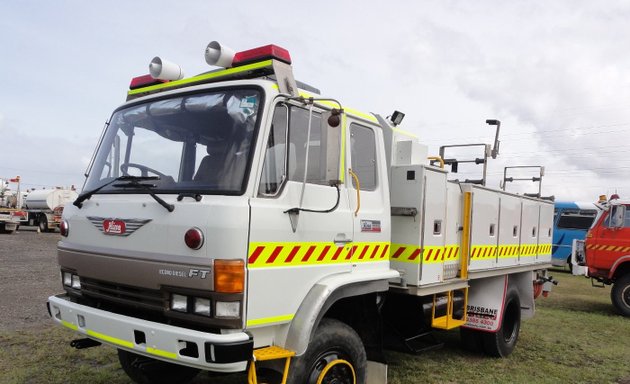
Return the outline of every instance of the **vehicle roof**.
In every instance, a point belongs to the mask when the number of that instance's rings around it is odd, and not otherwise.
[[[554,207],[558,209],[597,209],[597,206],[592,202],[583,202],[563,201],[557,201],[554,203]]]

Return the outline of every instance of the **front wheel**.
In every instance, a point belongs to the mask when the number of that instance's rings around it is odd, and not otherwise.
[[[121,365],[126,374],[135,382],[139,384],[184,384],[190,382],[198,373],[200,370],[184,366],[168,363],[119,349],[118,352],[118,357]]]
[[[306,351],[302,356],[295,358],[291,368],[288,383],[293,384],[349,384],[364,383],[366,379],[366,370],[367,364],[366,353],[361,339],[353,329],[344,323],[333,319],[323,319],[316,330]]]
[[[625,274],[617,279],[613,285],[611,292],[611,299],[614,306],[621,315],[628,317],[630,317],[630,274]]]

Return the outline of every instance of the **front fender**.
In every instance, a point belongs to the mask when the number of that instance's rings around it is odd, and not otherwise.
[[[304,299],[290,325],[285,344],[285,348],[295,351],[298,356],[303,354],[307,348],[313,332],[317,327],[323,316],[332,305],[339,300],[347,297],[358,296],[370,293],[387,291],[389,287],[389,280],[400,277],[399,271],[391,270],[384,271],[366,271],[338,274],[326,277],[314,285]]]
[[[630,255],[626,255],[619,258],[613,263],[608,274],[608,278],[612,280],[618,267],[625,263],[630,263]]]

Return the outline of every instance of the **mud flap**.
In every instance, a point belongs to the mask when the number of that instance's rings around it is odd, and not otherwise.
[[[467,311],[467,322],[463,327],[491,332],[495,332],[500,328],[506,289],[507,291],[508,279],[506,275],[486,278],[470,280],[470,284]]]
[[[366,384],[387,384],[387,368],[388,368],[387,364],[377,362],[373,361],[367,361],[367,380]]]

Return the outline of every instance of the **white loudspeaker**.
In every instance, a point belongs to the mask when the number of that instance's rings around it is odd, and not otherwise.
[[[156,56],[154,57],[149,66],[150,75],[155,79],[168,80],[179,80],[184,78],[184,73],[180,66],[167,60],[161,58]]]
[[[212,41],[207,45],[205,52],[205,59],[208,64],[211,65],[227,68],[231,67],[235,52],[234,50],[228,47],[222,45],[216,41]]]

